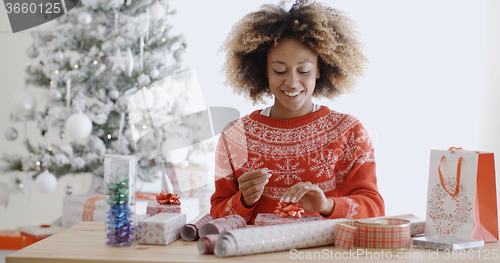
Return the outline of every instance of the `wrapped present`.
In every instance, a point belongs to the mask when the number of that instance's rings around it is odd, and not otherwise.
[[[107,209],[106,203],[104,199],[104,195],[88,194],[84,195],[65,195],[63,198],[63,208],[62,227],[70,227],[84,221],[84,216],[87,221],[88,220],[105,222],[107,217],[106,213]]]
[[[23,235],[29,236],[39,240],[43,239],[56,233],[64,229],[65,229],[65,227],[59,226],[41,225],[37,225],[39,226],[25,226],[19,227],[19,229]]]
[[[300,218],[288,216],[289,217],[282,217],[278,214],[274,213],[260,213],[256,216],[254,224],[256,226],[262,226],[275,225],[284,224],[304,222],[317,221],[323,220],[321,215],[301,215],[301,217]]]
[[[152,216],[156,215],[160,213],[181,213],[181,207],[180,205],[170,204],[160,204],[156,201],[149,201],[147,207],[146,213],[148,216]]]
[[[20,231],[18,230],[1,230],[0,233],[0,249],[13,250],[18,250],[23,248],[27,246],[26,241],[26,237],[22,235]]]
[[[24,233],[19,230],[0,230],[0,249],[11,250],[18,250],[28,246],[41,240],[49,236],[49,235],[40,236],[36,236]]]
[[[137,233],[137,242],[141,244],[166,245],[180,238],[180,233],[181,229],[186,222],[186,215],[178,213],[161,213],[156,215],[143,219],[138,222]]]

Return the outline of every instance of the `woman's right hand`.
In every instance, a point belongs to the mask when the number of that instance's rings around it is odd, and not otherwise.
[[[265,185],[268,183],[271,176],[267,168],[252,171],[245,173],[238,178],[239,189],[242,193],[241,201],[246,208],[250,208],[261,198]]]

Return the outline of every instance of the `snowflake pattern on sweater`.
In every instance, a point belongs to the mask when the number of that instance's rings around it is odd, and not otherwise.
[[[328,197],[336,201],[332,215],[324,218],[360,218],[384,215],[384,202],[378,191],[375,172],[375,162],[373,146],[368,134],[359,121],[351,115],[339,113],[322,106],[319,110],[291,120],[280,120],[265,116],[256,111],[233,122],[222,133],[217,147],[215,177],[216,190],[211,199],[212,204],[211,213],[215,218],[224,216],[231,213],[237,213],[246,218],[250,218],[249,223],[252,223],[257,213],[273,213],[277,203],[287,189],[295,184],[308,181],[318,186]],[[273,172],[269,182],[265,187],[260,200],[250,209],[243,206],[237,180],[244,173],[268,167]]]

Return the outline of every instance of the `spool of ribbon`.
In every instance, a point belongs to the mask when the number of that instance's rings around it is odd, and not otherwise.
[[[156,196],[158,203],[163,204],[173,204],[180,205],[179,197],[177,194],[167,193],[164,191],[161,192],[161,193]]]
[[[301,214],[304,213],[304,209],[297,203],[292,203],[280,202],[277,207],[274,213],[279,213],[281,218],[283,218],[289,216],[295,217],[297,218],[301,218]]]
[[[411,230],[410,221],[402,219],[384,218],[372,218],[368,219],[363,219],[359,220],[338,222],[336,225],[335,242],[335,246],[339,248],[346,249],[360,248],[367,249],[402,249],[410,247],[411,237]]]

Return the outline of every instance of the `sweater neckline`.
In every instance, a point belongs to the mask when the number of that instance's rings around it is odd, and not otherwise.
[[[320,106],[322,107],[318,110],[302,116],[296,118],[285,120],[278,119],[270,117],[260,114],[263,109],[256,110],[249,115],[249,118],[256,121],[275,127],[280,128],[294,128],[302,126],[307,124],[319,118],[326,116],[330,111],[327,106]]]

